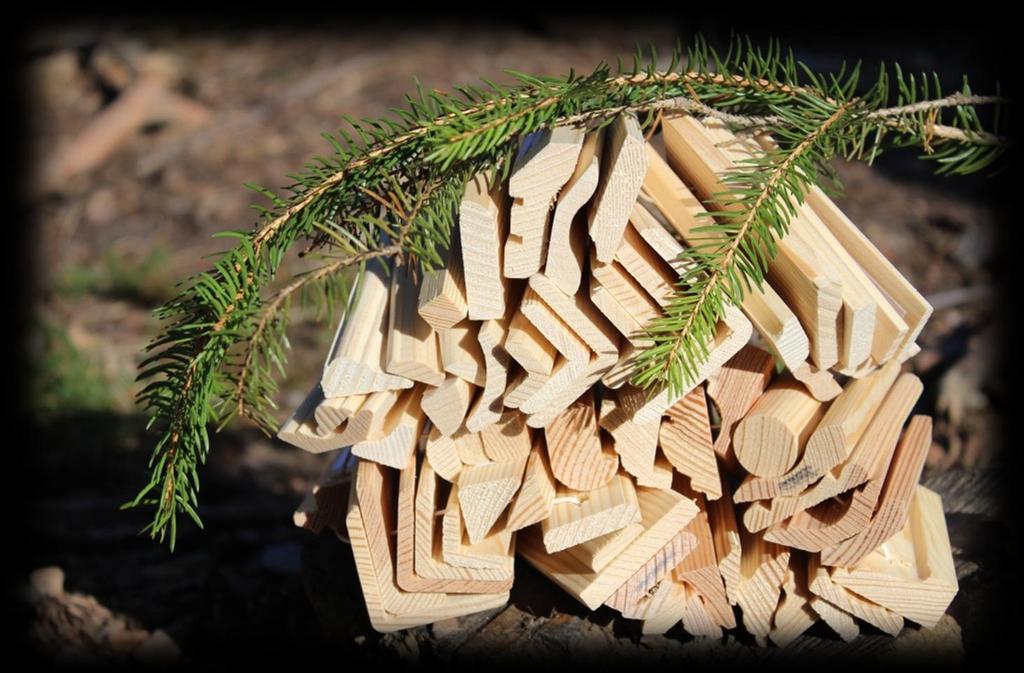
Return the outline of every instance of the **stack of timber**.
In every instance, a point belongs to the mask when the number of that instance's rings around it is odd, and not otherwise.
[[[639,390],[630,384],[631,358],[649,343],[644,327],[661,314],[679,282],[678,257],[703,227],[705,203],[726,187],[722,176],[771,144],[769,138],[737,137],[720,125],[686,116],[664,119],[659,134],[647,140],[634,117],[623,116],[601,131],[559,127],[526,138],[507,184],[489,184],[484,174],[467,183],[444,268],[426,273],[408,260],[364,265],[317,385],[279,433],[284,440],[311,452],[341,451],[296,514],[296,524],[315,530],[331,527],[350,541],[371,623],[380,631],[408,628],[505,604],[519,563],[529,563],[592,611],[607,605],[654,634],[679,626],[692,635],[719,639],[726,630],[743,628],[761,643],[787,646],[819,620],[848,641],[866,624],[895,636],[906,622],[934,626],[958,590],[941,500],[918,483],[931,439],[931,419],[911,414],[923,388],[916,376],[901,371],[932,308],[824,193],[814,188],[796,210],[763,288],[752,290],[740,307],[727,306],[696,383],[678,393]]]

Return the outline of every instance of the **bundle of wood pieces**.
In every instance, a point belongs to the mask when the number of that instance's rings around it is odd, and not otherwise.
[[[635,119],[624,115],[599,132],[559,127],[525,139],[507,184],[489,185],[483,174],[467,184],[446,266],[429,274],[406,265],[367,264],[355,286],[320,381],[279,433],[281,438],[312,453],[343,449],[296,513],[296,523],[317,531],[329,526],[350,541],[371,623],[380,632],[405,628],[503,605],[508,599],[518,555],[591,610],[606,605],[641,623],[645,633],[663,633],[678,623],[690,634],[714,637],[740,625],[763,643],[788,644],[820,619],[845,639],[855,638],[862,622],[895,636],[907,620],[929,628],[941,617],[958,589],[940,497],[918,484],[931,439],[931,418],[910,415],[923,389],[918,377],[901,371],[932,308],[823,192],[814,188],[797,208],[762,289],[751,289],[741,307],[727,306],[695,385],[677,395],[640,390],[629,384],[633,354],[646,346],[645,325],[660,315],[679,281],[678,255],[703,232],[705,203],[727,188],[721,177],[772,142],[766,137],[736,137],[722,126],[684,116],[664,120],[659,134],[645,140]]]

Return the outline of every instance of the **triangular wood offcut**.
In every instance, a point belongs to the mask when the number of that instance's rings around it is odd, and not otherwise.
[[[514,532],[507,525],[507,517],[503,514],[484,538],[472,545],[465,534],[465,528],[458,496],[458,483],[452,485],[442,520],[442,559],[448,564],[459,567],[476,568],[496,568],[505,572],[511,577],[514,572]]]
[[[611,449],[604,446],[598,428],[593,393],[588,391],[559,414],[543,429],[552,473],[561,484],[578,491],[590,491],[608,484],[618,471],[619,458]]]
[[[541,434],[537,433],[526,467],[522,484],[509,509],[508,516],[508,527],[512,530],[520,530],[548,518],[552,510],[556,493],[556,484]]]
[[[466,529],[470,544],[476,544],[486,536],[514,496],[521,484],[527,459],[523,458],[508,461],[465,466],[461,470],[458,481],[458,494]]]
[[[648,596],[663,579],[671,581],[671,571],[696,547],[696,537],[684,529],[678,533],[615,591],[607,600],[605,604],[620,611],[626,610]]]
[[[821,565],[817,554],[809,554],[807,565],[807,574],[810,591],[841,610],[872,625],[891,636],[897,636],[903,627],[904,621],[901,616],[882,606],[872,602],[852,592],[833,581],[826,567]]]
[[[716,457],[713,447],[708,408],[704,386],[698,386],[669,409],[660,426],[659,444],[664,455],[676,470],[689,478],[691,487],[711,499],[721,498],[721,484]]]
[[[694,499],[700,511],[688,525],[685,530],[693,534],[696,540],[696,547],[674,570],[674,578],[687,583],[691,589],[703,598],[703,608],[720,627],[730,629],[735,627],[735,617],[726,592],[721,570],[719,569],[714,537],[707,512],[707,502],[699,493],[693,493],[690,489],[680,488],[683,494]]]
[[[554,503],[550,516],[540,523],[545,549],[551,554],[621,529],[640,520],[641,514],[635,486],[626,475],[616,474],[608,484],[589,491],[576,491],[557,485]]]
[[[461,427],[477,389],[472,384],[457,376],[448,375],[440,385],[435,387],[428,387],[423,393],[421,403],[422,409],[433,425],[442,435],[451,436]]]
[[[418,385],[412,389],[403,392],[397,403],[389,412],[382,429],[383,436],[378,439],[365,440],[352,445],[352,453],[361,458],[374,461],[399,470],[408,463],[409,456],[415,452],[417,444],[426,424],[426,417],[421,408],[421,400],[424,386]]]

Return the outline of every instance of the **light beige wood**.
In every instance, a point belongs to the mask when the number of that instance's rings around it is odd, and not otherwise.
[[[779,602],[782,587],[791,552],[783,547],[766,541],[762,535],[741,531],[741,555],[739,585],[736,591],[736,600],[741,609],[744,628],[751,634],[760,638],[767,638],[771,630],[772,620]]]
[[[775,524],[766,531],[767,538],[793,548],[813,552],[819,552],[860,532],[868,526],[885,476],[880,479],[872,479],[863,485],[797,513],[786,521]]]
[[[803,455],[797,465],[787,473],[778,477],[768,478],[748,477],[736,491],[735,502],[744,502],[797,494],[818,479],[826,472],[845,460],[859,440],[899,373],[899,364],[892,362],[881,369],[864,378],[848,382],[842,394],[833,401],[807,441]]]
[[[473,320],[502,319],[506,314],[506,304],[508,297],[508,280],[500,271],[504,266],[503,258],[509,223],[508,199],[504,186],[499,184],[488,186],[486,173],[480,173],[468,182],[460,205],[459,228],[464,280],[468,307],[468,317]]]
[[[841,610],[870,624],[892,636],[897,636],[905,625],[901,616],[846,589],[832,580],[827,568],[821,565],[817,554],[809,554],[807,564],[807,575],[811,592]]]
[[[590,609],[595,610],[684,527],[698,510],[692,501],[673,491],[639,488],[637,494],[641,511],[641,522],[645,530],[632,544],[600,572],[593,572],[586,565],[572,556],[567,550],[549,554],[545,548],[539,527],[533,527],[521,532],[517,542],[517,550],[528,562]]]
[[[556,493],[556,483],[548,458],[541,433],[536,433],[533,447],[526,466],[522,484],[508,511],[508,528],[512,530],[520,530],[548,518],[552,510]]]
[[[818,186],[813,186],[806,195],[807,203],[832,234],[890,302],[897,313],[909,327],[897,354],[914,343],[932,312],[932,307],[898,270],[845,215]]]
[[[646,328],[662,314],[657,303],[629,273],[615,260],[605,264],[598,261],[592,252],[591,259],[590,297],[592,301],[618,330],[635,347],[644,347],[652,342],[645,334]]]
[[[679,532],[642,566],[606,600],[605,604],[619,611],[624,611],[648,596],[664,578],[671,582],[671,572],[696,547],[696,537],[684,529]]]
[[[848,568],[835,568],[830,571],[833,581],[855,593],[927,628],[935,627],[959,589],[940,496],[922,486],[918,486],[911,507],[910,515],[903,529],[858,563]]]
[[[783,376],[773,381],[740,422],[736,424],[733,434],[733,446],[738,462],[750,474],[763,477],[779,476],[789,470],[798,460],[810,435],[825,412],[824,406],[809,393],[804,386],[790,377]]]
[[[344,432],[338,439],[348,444],[363,441],[383,438],[386,434],[385,427],[392,411],[397,405],[406,391],[400,389],[376,392],[369,394],[366,400],[346,424]]]
[[[423,392],[423,385],[419,385],[403,393],[388,414],[382,429],[383,436],[378,439],[373,439],[357,442],[352,445],[352,454],[363,459],[376,462],[397,469],[401,469],[408,464],[409,456],[415,452],[417,443],[425,427],[426,419],[420,404]]]
[[[809,604],[822,620],[846,642],[852,641],[860,634],[860,630],[852,616],[825,600],[817,596],[813,596],[809,602]]]
[[[719,433],[714,442],[714,450],[719,459],[728,467],[735,468],[738,464],[735,459],[732,443],[733,428],[746,414],[761,395],[771,379],[774,363],[771,354],[755,346],[745,345],[731,358],[727,361],[715,375],[709,378],[706,391],[708,396],[715,405],[719,413],[720,421]]]
[[[706,600],[691,586],[684,582],[681,585],[683,595],[681,605],[675,606],[675,610],[681,610],[683,627],[691,635],[719,641],[723,636],[723,627],[716,622],[708,608]],[[652,620],[660,628],[677,614],[671,606],[666,609],[667,614],[664,621]],[[644,633],[647,633],[647,621],[644,625]],[[669,626],[675,623],[674,620]]]
[[[899,532],[906,523],[913,494],[921,476],[925,460],[932,443],[932,428],[931,417],[914,415],[905,431],[888,470],[879,498],[879,502],[868,526],[855,535],[821,551],[821,564],[832,566],[853,566],[886,540]]]
[[[366,266],[353,290],[353,296],[349,298],[348,310],[341,320],[322,373],[321,384],[325,397],[330,398],[412,387],[413,380],[385,372],[387,338],[389,322],[389,289],[384,267],[379,263],[371,260]]]
[[[723,496],[717,500],[707,501],[706,505],[709,523],[713,536],[715,550],[719,569],[725,586],[726,594],[730,604],[736,605],[738,600],[738,592],[741,580],[740,568],[742,556],[742,543],[731,493],[723,478]]]
[[[703,599],[701,607],[720,628],[735,628],[735,617],[727,595],[721,571],[718,566],[718,558],[715,546],[715,541],[709,521],[706,498],[689,489],[681,488],[680,492],[694,500],[699,509],[698,515],[683,529],[694,535],[696,542],[695,548],[674,570],[674,578],[684,582],[698,595]]]
[[[408,264],[394,268],[392,275],[388,329],[387,354],[385,369],[390,373],[437,387],[444,381],[444,373],[441,366],[440,349],[436,331],[417,313],[417,302],[418,290],[412,270]]]
[[[600,572],[617,556],[622,552],[643,532],[644,528],[639,522],[635,522],[614,531],[585,541],[567,548],[568,553],[583,563],[591,570],[595,572]]]
[[[350,444],[343,436],[344,432],[333,431],[326,433],[320,433],[315,419],[315,411],[323,401],[323,394],[321,388],[318,384],[306,397],[292,415],[281,427],[277,435],[279,439],[309,452],[318,453],[339,449]]]
[[[584,343],[589,349],[598,354],[618,355],[619,336],[616,330],[592,303],[584,291],[573,295],[568,295],[543,274],[534,274],[529,281],[529,286],[539,297]],[[560,344],[552,341],[558,349]],[[560,349],[563,355],[568,355]]]
[[[589,491],[577,491],[558,485],[551,514],[540,523],[544,545],[548,553],[554,553],[621,529],[640,520],[641,515],[635,487],[626,475],[616,474],[608,484]]]
[[[680,621],[686,619],[686,609],[688,597],[683,583],[674,581],[670,578],[666,578],[659,584],[654,592],[646,601],[647,605],[644,611],[641,631],[643,635],[660,635],[665,633]],[[700,599],[697,597],[698,604]]]
[[[423,393],[421,404],[423,411],[440,433],[446,436],[451,436],[461,427],[477,388],[464,379],[453,375],[448,375],[438,387],[428,387]]]
[[[601,381],[606,388],[617,390],[630,381],[635,363],[634,356],[636,351],[632,345],[626,340],[621,347],[621,353],[613,366],[602,376]]]
[[[633,214],[630,224],[626,227],[622,241],[616,253],[615,260],[630,276],[659,306],[663,307],[667,305],[676,292],[676,284],[679,280],[679,275],[665,259],[645,241],[632,222],[638,218]],[[638,205],[633,210],[647,211],[642,206]],[[669,234],[659,225],[655,224],[665,235]]]
[[[707,217],[700,214],[706,212],[705,208],[672,167],[648,144],[646,149],[649,163],[649,167],[644,184],[644,190],[670,227],[689,245],[699,244],[709,234],[696,231],[698,227],[707,226]],[[810,351],[810,343],[806,333],[795,315],[771,286],[766,283],[761,289],[752,288],[746,293],[741,308],[749,320],[772,349],[789,368],[793,369],[808,358]]]
[[[517,311],[511,321],[504,348],[514,360],[528,373],[550,375],[558,351],[529,317],[521,311]],[[524,294],[523,302],[532,307],[538,320],[544,323],[548,330],[558,317],[553,315],[532,291],[528,290]],[[559,324],[559,330],[564,329]]]
[[[456,447],[455,440],[450,436],[442,435],[435,426],[430,432],[425,445],[425,458],[434,472],[442,478],[449,482],[455,481],[463,465]]]
[[[841,393],[842,388],[827,369],[820,369],[809,362],[803,362],[794,367],[790,366],[790,371],[794,378],[804,384],[813,397],[823,402],[831,401]]]
[[[573,329],[569,327],[560,315],[531,288],[527,288],[522,297],[519,314],[534,327],[540,338],[544,339],[558,353],[569,360],[578,363],[587,362],[590,357],[590,349],[587,344]],[[528,361],[541,356],[520,342],[517,347],[520,354]],[[525,340],[525,335],[518,335],[521,342]]]
[[[624,114],[617,117],[607,129],[599,184],[589,213],[588,230],[598,260],[606,263],[612,260],[621,239],[633,205],[636,200],[647,170],[646,143],[638,121],[632,114]]]
[[[318,435],[326,435],[336,431],[343,432],[345,423],[354,415],[366,400],[369,395],[350,395],[339,397],[323,399],[317,406],[314,412],[314,419],[316,423]]]
[[[504,511],[521,485],[526,462],[525,458],[510,461],[463,466],[458,481],[458,493],[467,535],[471,544],[476,544],[484,538]]]
[[[481,434],[468,431],[463,427],[452,436],[456,452],[462,464],[467,465],[478,465],[490,462],[485,453]]]
[[[510,575],[514,574],[514,532],[507,527],[507,516],[501,516],[484,538],[474,544],[468,543],[458,495],[458,484],[454,483],[451,488],[442,521],[442,559],[447,563],[456,567],[477,568],[496,568]]]
[[[603,445],[599,432],[592,390],[588,391],[557,416],[544,430],[548,455],[553,475],[561,484],[578,491],[590,491],[608,484],[618,471],[619,458],[611,448]]]
[[[563,359],[556,363],[555,371],[542,388],[520,408],[529,414],[527,422],[531,427],[540,428],[547,427],[574,400],[593,387],[617,361],[616,354],[593,354],[589,361],[582,365]]]
[[[439,330],[438,334],[440,345],[442,363],[445,372],[457,376],[478,387],[483,387],[486,381],[484,357],[478,339],[479,322],[472,321],[467,319],[450,328]]]
[[[550,239],[547,248],[547,258],[543,272],[565,293],[574,294],[579,290],[583,265],[588,239],[584,219],[586,214],[580,212],[593,195],[598,185],[604,133],[601,129],[587,134],[579,154],[574,172],[559,194],[552,219]]]
[[[666,490],[671,489],[676,474],[671,465],[661,452],[657,452],[651,472],[638,478],[636,485]]]
[[[518,367],[510,377],[502,402],[505,407],[511,409],[519,409],[523,403],[539,392],[550,379],[552,374],[533,373]]]
[[[636,412],[644,404],[646,394],[643,390],[627,385],[616,391],[606,391],[601,403],[599,425],[610,434],[614,441],[614,448],[624,469],[640,481],[650,482],[653,478],[660,430],[660,419],[653,422],[641,423],[636,421]]]
[[[431,582],[442,590],[452,593],[487,593],[508,591],[514,579],[512,574],[501,568],[462,568],[444,563],[442,556],[442,539],[439,524],[442,520],[448,493],[431,469],[428,463],[424,462],[421,467],[417,485],[415,505],[415,528],[414,547],[415,573],[422,581]],[[403,539],[400,534],[399,541]]]
[[[551,209],[559,192],[574,173],[584,142],[585,130],[573,127],[563,126],[539,131],[526,137],[515,160],[509,180],[509,194],[512,199],[509,233],[504,250],[503,273],[508,278],[526,278],[539,270],[547,255]]]
[[[807,572],[806,563],[803,557],[793,555],[790,560],[783,583],[783,595],[773,617],[772,627],[768,637],[777,647],[786,647],[810,628],[818,619],[817,613],[810,607],[809,603],[812,597],[807,585]]]
[[[468,314],[460,248],[455,235],[453,243],[442,268],[423,272],[418,301],[418,313],[433,329],[438,330],[452,327],[466,318]]]
[[[626,235],[632,230],[643,240],[649,250],[654,252],[678,277],[690,268],[679,258],[685,249],[677,236],[670,232],[675,232],[682,238],[677,229],[662,210],[660,202],[647,192],[648,184],[647,180],[657,169],[656,161],[667,167],[660,155],[651,161],[645,184],[631,213]],[[616,256],[621,252],[626,256],[623,245],[636,246],[624,239]],[[678,180],[674,173],[670,178]]]
[[[711,499],[721,497],[721,484],[716,457],[713,447],[709,415],[704,386],[698,386],[670,408],[660,425],[659,442],[662,451],[675,470],[689,478],[691,487]]]
[[[477,337],[485,360],[485,384],[475,399],[465,420],[465,427],[472,432],[477,432],[499,420],[503,412],[502,399],[507,383],[510,358],[504,348],[504,343],[508,330],[509,320],[487,320],[481,323]]]
[[[523,415],[513,411],[506,411],[497,422],[484,428],[480,433],[485,453],[489,460],[496,462],[526,461],[530,454],[533,443],[531,430],[526,424]]]

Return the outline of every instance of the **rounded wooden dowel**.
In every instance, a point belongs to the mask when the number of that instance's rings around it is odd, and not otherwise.
[[[796,463],[810,434],[823,414],[825,405],[813,397],[802,384],[787,376],[777,379],[755,403],[745,418],[736,425],[733,437],[733,444],[737,459],[743,468],[755,476],[770,477],[782,475]]]

